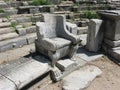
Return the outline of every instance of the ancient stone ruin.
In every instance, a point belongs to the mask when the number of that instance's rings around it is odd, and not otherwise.
[[[106,57],[110,58],[119,65],[120,59],[120,0],[72,0],[74,1],[69,0],[65,1],[57,0],[46,0],[46,2],[42,2],[45,0],[1,0],[0,3],[0,90],[42,90],[46,87],[52,83],[63,82],[59,88],[65,90],[82,90],[88,87],[93,80],[98,76],[100,76],[102,72],[101,68],[99,68],[95,65],[89,63],[97,60],[97,59]]]

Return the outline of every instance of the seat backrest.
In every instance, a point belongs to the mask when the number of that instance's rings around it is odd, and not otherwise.
[[[56,16],[52,14],[45,14],[43,15],[44,17],[45,27],[46,29],[44,30],[46,30],[44,34],[44,36],[48,38],[52,38],[57,37],[56,30],[56,22],[57,24],[56,20]]]

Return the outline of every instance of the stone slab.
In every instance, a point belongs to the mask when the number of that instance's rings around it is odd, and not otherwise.
[[[62,86],[63,90],[83,90],[90,85],[90,84],[96,77],[101,75],[102,72],[98,67],[94,66],[86,66],[82,68],[80,68],[80,69],[75,71],[69,75],[64,78],[63,81],[63,88]]]
[[[8,78],[15,83],[18,89],[20,89],[35,79],[39,77],[50,70],[49,66],[46,60],[46,63],[45,60],[47,59],[45,59],[41,61],[40,59],[44,59],[39,56],[37,57],[39,57],[39,61],[34,58],[24,58],[18,59],[19,61],[14,63],[13,61],[12,63],[8,65],[3,67],[4,68],[0,68],[0,73],[6,77]],[[44,64],[43,62],[44,60]]]
[[[65,71],[66,71],[72,68],[75,64],[75,62],[69,59],[63,59],[65,60],[61,60],[57,61],[56,65],[60,70]]]
[[[15,83],[11,81],[7,78],[1,75],[0,76],[0,90],[17,90],[17,88],[15,84],[13,84]]]

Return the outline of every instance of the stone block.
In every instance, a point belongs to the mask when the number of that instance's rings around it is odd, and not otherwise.
[[[18,23],[22,23],[31,22],[31,18],[29,17],[21,17],[23,18],[18,18],[16,19]]]
[[[0,35],[10,33],[14,32],[16,30],[12,27],[7,27],[5,28],[0,28]]]
[[[36,26],[30,26],[26,28],[26,32],[28,33],[32,33],[36,31]]]
[[[28,45],[29,44],[34,43],[36,38],[37,38],[36,33],[34,33],[26,36],[27,40]]]
[[[88,33],[87,39],[87,43],[86,48],[90,51],[96,52],[97,51],[101,48],[101,44],[103,39],[103,32],[101,28],[102,24],[102,20],[96,19],[91,19],[89,23],[89,26],[87,34]]]
[[[2,41],[8,39],[14,38],[20,36],[15,32],[11,33],[9,33],[0,35],[0,41]]]
[[[5,41],[1,42],[0,47],[0,52],[2,52],[13,49],[13,42],[9,42],[8,40],[8,43],[4,44],[3,45],[4,42]],[[6,40],[5,42],[7,42]]]
[[[27,45],[27,42],[26,37],[18,37],[20,38],[16,38],[10,41],[13,42],[13,47],[16,48],[23,47],[21,46]]]
[[[8,15],[16,15],[18,11],[17,9],[4,9],[4,12]]]
[[[0,28],[8,27],[12,25],[11,24],[10,22],[5,22],[0,24]]]
[[[118,10],[106,10],[104,11],[100,11],[98,12],[101,17],[104,21],[105,29],[105,35],[103,35],[107,38],[111,40],[115,40],[115,41],[120,39],[120,11]]]
[[[19,35],[26,35],[26,29],[24,28],[17,28],[16,30]]]
[[[69,59],[65,59],[63,60],[59,60],[56,64],[56,65],[60,70],[65,71],[70,69],[73,68],[74,64],[75,66],[75,62]]]

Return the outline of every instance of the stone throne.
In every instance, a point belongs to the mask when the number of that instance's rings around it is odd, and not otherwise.
[[[58,59],[68,56],[70,58],[74,55],[78,48],[77,49],[78,45],[78,44],[80,41],[79,37],[70,33],[69,32],[66,28],[66,20],[64,16],[62,15],[47,14],[43,14],[43,22],[37,22],[36,25],[37,29],[36,30],[37,34],[37,38],[38,38],[35,42],[36,47],[36,51],[44,55],[49,57],[51,59],[52,63],[53,68],[56,63]]]

